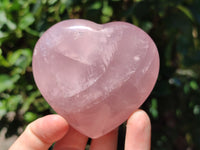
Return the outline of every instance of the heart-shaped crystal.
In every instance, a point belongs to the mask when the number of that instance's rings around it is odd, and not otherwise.
[[[77,19],[60,22],[46,31],[36,44],[33,56],[33,72],[36,83],[43,96],[56,112],[64,117],[72,127],[76,129],[80,132],[90,137],[95,138],[102,136],[118,126],[128,118],[132,112],[136,110],[145,100],[152,90],[157,78],[159,69],[159,57],[156,46],[150,37],[146,33],[136,26],[123,22],[114,22],[101,25],[89,21]]]

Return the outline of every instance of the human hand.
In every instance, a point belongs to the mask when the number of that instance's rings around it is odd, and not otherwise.
[[[26,129],[10,148],[9,150],[46,150],[55,142],[54,150],[84,150],[87,143],[88,138],[75,130],[69,127],[68,123],[62,117],[58,115],[48,115],[35,121],[28,125]],[[151,136],[151,129],[150,120],[148,116],[143,110],[138,110],[132,114],[128,120],[127,125],[126,137],[125,144],[125,150],[150,150]],[[89,150],[117,150],[117,138],[118,134],[117,129],[97,139],[93,139]]]

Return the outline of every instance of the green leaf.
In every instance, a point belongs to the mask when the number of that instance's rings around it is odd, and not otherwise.
[[[199,87],[196,81],[192,81],[190,82],[190,86],[193,90],[197,90]]]
[[[0,29],[3,25],[4,24],[7,22],[7,19],[5,11],[1,10],[0,11]]]
[[[16,27],[15,23],[14,23],[10,20],[7,18],[6,13],[5,11],[0,10],[0,30],[5,23],[9,29],[12,30],[16,29]]]
[[[14,83],[11,79],[11,77],[5,74],[1,74],[3,75],[0,75],[0,93],[8,89],[12,89],[14,85]]]
[[[39,33],[40,34],[38,31],[34,30],[32,30],[32,29],[28,27],[29,28],[26,28],[25,32],[26,30],[26,32],[31,34],[31,35],[39,37]]]
[[[177,6],[177,8],[183,12],[191,21],[194,21],[194,18],[192,14],[188,8],[181,5]]]
[[[144,31],[148,32],[152,29],[152,25],[153,26],[151,22],[144,22],[141,27]]]
[[[8,28],[11,30],[15,30],[16,28],[16,24],[9,20],[8,19],[7,24]]]
[[[194,115],[199,115],[200,113],[200,105],[195,105],[193,111]]]
[[[34,16],[30,13],[27,14],[23,17],[21,19],[19,23],[19,28],[21,29],[25,29],[32,24],[35,20]]]
[[[187,84],[185,84],[183,89],[185,94],[188,94],[190,91],[190,86]]]
[[[3,41],[3,39],[1,39],[1,38],[5,38],[5,37],[9,36],[9,33],[0,31],[0,33],[0,46]]]
[[[30,122],[31,122],[37,119],[38,117],[39,116],[35,113],[31,112],[26,112],[24,116],[25,121]]]
[[[157,105],[157,98],[156,100],[155,98],[151,100],[151,105],[149,110],[153,118],[156,118],[154,119],[158,118],[158,114]]]
[[[97,1],[93,3],[90,7],[90,9],[100,9],[102,6],[101,1]]]
[[[110,17],[106,16],[101,16],[101,20],[103,23],[107,23],[110,19]]]
[[[19,67],[24,70],[30,65],[32,58],[32,51],[29,49],[20,49],[14,52],[10,53],[9,53],[8,57],[8,61],[11,65],[15,65],[15,66]]]
[[[29,108],[31,104],[35,101],[36,97],[40,96],[41,95],[39,91],[38,90],[33,92],[32,92],[28,98],[26,99],[25,100],[21,109],[22,112],[26,112]]]
[[[7,110],[10,111],[16,111],[19,105],[22,101],[22,96],[20,95],[14,95],[10,96],[7,100],[6,98],[7,104]]]
[[[6,90],[12,90],[14,86],[14,83],[21,77],[18,75],[14,75],[16,76],[10,77],[10,76],[5,74],[1,74],[0,77],[0,93]]]
[[[104,4],[104,8],[103,6],[102,13],[106,16],[110,16],[108,17],[112,16],[113,12],[113,11],[112,7],[109,6],[107,2],[105,2]]]
[[[36,99],[33,104],[39,113],[40,112],[44,111],[50,108],[49,104],[42,98],[38,98],[40,99]]]
[[[7,114],[7,106],[6,108],[7,104],[6,106],[6,101],[4,100],[0,100],[0,121],[2,117]]]
[[[51,5],[55,4],[58,0],[48,0],[48,4]]]

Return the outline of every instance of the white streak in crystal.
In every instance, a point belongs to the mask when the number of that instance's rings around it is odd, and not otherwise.
[[[149,42],[145,40],[139,40],[139,45],[143,47],[141,48],[148,49],[149,47]]]
[[[69,29],[73,29],[77,30],[78,29],[82,29],[92,31],[94,31],[92,28],[84,26],[72,26],[70,27],[66,27]]]
[[[35,57],[37,54],[38,49],[36,48],[35,47],[33,54]]]
[[[102,46],[101,50],[100,51],[102,56],[103,53],[102,60],[103,58],[103,62],[105,66],[106,68],[112,60],[115,52],[117,51],[117,43],[120,39],[122,35],[120,31],[119,33],[118,31],[117,36],[113,35],[114,34],[114,30],[111,28],[103,28],[101,31],[102,34],[99,40],[100,40],[102,44],[100,45],[106,45],[106,47]],[[116,40],[110,40],[111,37],[115,39]]]
[[[133,70],[129,72],[125,75],[129,76],[135,73],[137,71]]]
[[[91,63],[85,59],[84,60],[83,56],[79,56],[79,58],[76,53],[77,52],[66,50],[68,49],[59,49],[61,50],[57,51],[57,53],[66,57],[69,59],[70,59],[79,63],[81,63],[87,65],[91,65]]]
[[[53,89],[52,94],[53,95],[57,97],[59,97],[59,95],[62,95],[64,99],[65,98],[70,97],[74,95],[75,94],[79,93],[81,91],[81,87],[77,86],[77,88],[71,87],[68,85],[66,86],[63,82],[58,74],[55,75],[56,79],[55,77],[56,85],[61,89]]]
[[[116,46],[116,42],[114,42],[108,46],[107,49],[109,48],[110,50],[107,51],[104,55],[104,57],[102,57],[103,61],[105,65],[105,66],[109,66],[108,65],[111,61],[113,58],[113,56],[117,48]],[[105,47],[104,50],[106,49]]]
[[[109,28],[104,28],[100,31],[103,32],[104,36],[105,34],[107,38],[108,36],[108,38],[111,37],[112,33],[113,35],[113,29]]]
[[[153,52],[151,52],[153,56],[151,59],[148,64],[145,64],[147,65],[143,68],[142,73],[146,73],[151,65],[152,65],[153,60],[155,59],[155,54],[156,54],[154,50]],[[153,55],[153,54],[154,54],[154,55]]]
[[[135,61],[139,61],[140,59],[140,57],[139,56],[135,56],[134,59]]]

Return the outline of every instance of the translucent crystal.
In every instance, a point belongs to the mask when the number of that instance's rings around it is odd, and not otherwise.
[[[36,83],[39,89],[46,100],[56,112],[64,117],[68,121],[71,126],[80,132],[92,138],[97,138],[107,133],[115,128],[125,121],[145,100],[152,90],[157,79],[159,68],[159,57],[156,46],[150,37],[143,31],[139,28],[131,24],[123,22],[113,22],[101,25],[85,20],[75,19],[60,22],[53,26],[45,32],[36,44],[33,56],[33,72]]]

